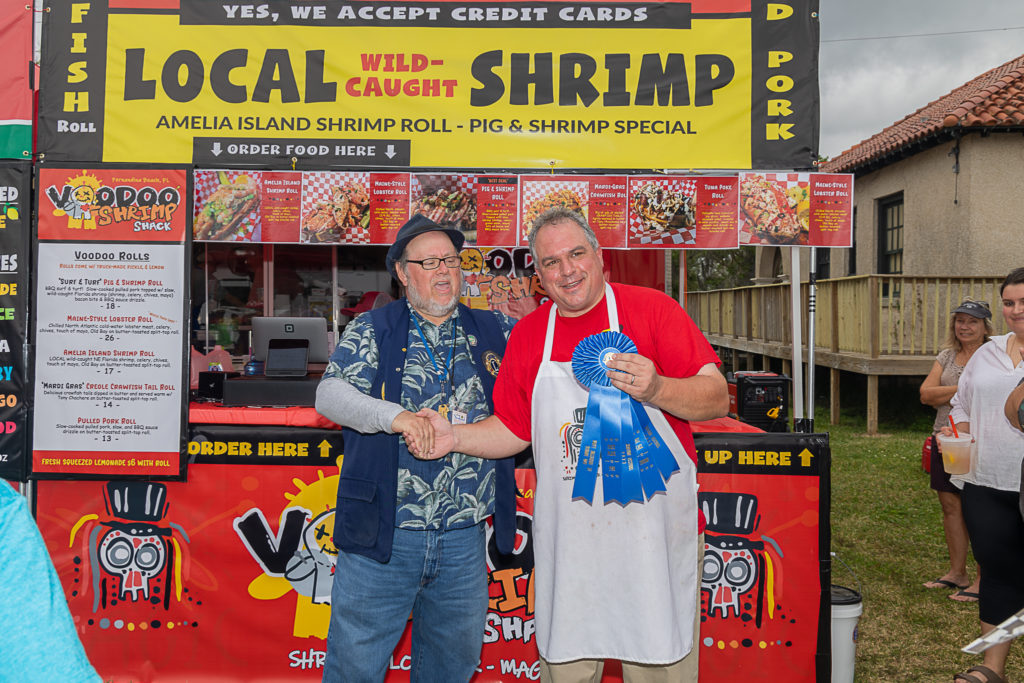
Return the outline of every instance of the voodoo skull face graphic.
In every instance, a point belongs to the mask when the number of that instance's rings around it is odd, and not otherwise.
[[[180,525],[165,520],[168,509],[166,484],[142,481],[110,481],[104,487],[105,515],[87,514],[81,517],[72,530],[72,544],[79,530],[89,533],[87,545],[95,611],[107,606],[107,601],[163,603],[168,608],[172,594],[180,598],[182,588],[180,576],[184,544],[189,542],[188,536]]]
[[[138,601],[141,593],[143,600],[150,597],[149,582],[165,568],[167,563],[167,541],[166,537],[170,536],[170,530],[146,524],[111,521],[106,524],[110,528],[99,543],[98,554],[100,566],[109,573],[118,576],[120,580],[118,592],[120,599],[124,600],[130,595],[132,601]]]
[[[756,611],[758,621],[765,612],[771,617],[777,567],[781,567],[782,553],[773,539],[766,536],[755,537],[760,521],[757,496],[745,493],[701,491],[697,496],[707,523],[705,534],[705,550],[702,568],[702,588],[707,598],[707,617],[741,618],[743,601],[758,604]],[[766,602],[770,605],[766,611],[759,608]]]

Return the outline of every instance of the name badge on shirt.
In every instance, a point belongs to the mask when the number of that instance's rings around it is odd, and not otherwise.
[[[451,423],[454,425],[459,425],[466,424],[468,417],[467,413],[457,410],[451,410]]]

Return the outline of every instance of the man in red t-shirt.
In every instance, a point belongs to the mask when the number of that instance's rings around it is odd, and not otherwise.
[[[697,508],[695,452],[688,421],[717,418],[728,412],[727,388],[712,348],[677,302],[656,290],[606,283],[598,240],[583,217],[566,209],[552,209],[538,217],[529,240],[540,282],[552,301],[520,321],[512,332],[494,391],[495,415],[483,421],[455,428],[430,414],[436,434],[435,450],[418,457],[437,458],[452,450],[490,458],[515,454],[532,442],[537,472],[533,532],[535,567],[535,617],[542,681],[599,680],[605,658],[622,660],[625,681],[659,680],[696,681],[704,523]],[[616,354],[607,364],[612,385],[644,404],[648,417],[681,468],[666,481],[667,492],[625,505],[604,502],[601,478],[597,479],[593,502],[571,497],[588,392],[572,375],[572,352],[582,338],[610,329],[623,332],[637,345],[637,353]]]

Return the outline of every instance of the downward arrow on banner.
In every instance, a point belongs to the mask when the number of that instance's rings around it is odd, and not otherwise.
[[[214,142],[212,148],[212,152],[215,156],[219,156],[222,150],[221,145],[219,142]]]
[[[397,154],[394,150],[394,145],[388,145],[385,153],[388,158],[392,158]]]

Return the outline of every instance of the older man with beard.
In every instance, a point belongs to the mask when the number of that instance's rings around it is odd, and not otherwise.
[[[469,681],[480,658],[488,600],[485,554],[485,519],[493,514],[497,545],[504,552],[511,552],[515,534],[515,485],[512,459],[486,460],[455,452],[435,462],[414,459],[409,446],[432,449],[433,431],[428,420],[413,413],[429,407],[454,424],[474,423],[493,413],[491,394],[513,320],[498,312],[472,310],[458,303],[462,280],[459,251],[464,240],[463,234],[417,215],[401,228],[387,256],[387,267],[405,288],[406,298],[359,316],[347,326],[318,389],[316,407],[320,413],[344,427],[344,456],[339,484],[334,539],[339,550],[332,592],[332,607],[323,680],[353,682],[383,681],[392,654],[412,613],[411,681]]]

